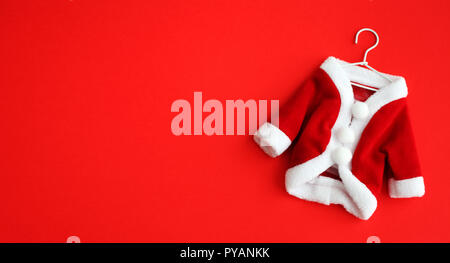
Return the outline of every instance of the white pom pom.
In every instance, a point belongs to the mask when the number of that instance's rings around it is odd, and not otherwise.
[[[359,119],[363,119],[367,117],[369,113],[369,110],[367,104],[363,102],[357,101],[352,106],[352,113],[354,117]]]
[[[337,132],[337,137],[340,142],[345,144],[354,142],[355,138],[355,135],[353,131],[348,127],[341,127]]]
[[[332,156],[333,159],[335,163],[336,163],[339,165],[344,165],[348,163],[349,163],[352,158],[352,154],[350,150],[348,148],[344,147],[340,147],[333,151]]]

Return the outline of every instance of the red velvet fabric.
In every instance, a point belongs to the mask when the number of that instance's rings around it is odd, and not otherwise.
[[[355,151],[352,163],[352,170],[356,177],[365,184],[374,193],[378,193],[382,187],[383,171],[386,171],[386,177],[393,177],[397,180],[407,179],[422,176],[413,134],[408,113],[406,98],[394,101],[383,107],[375,114],[367,126],[362,135],[358,145]]]
[[[312,77],[299,87],[294,95],[280,110],[280,116],[279,127],[293,142],[293,148],[291,158],[291,167],[309,160],[321,154],[325,149],[331,137],[331,130],[336,120],[339,113],[340,103],[340,95],[334,84],[326,72],[319,68],[314,72]],[[300,145],[296,148],[294,145]]]

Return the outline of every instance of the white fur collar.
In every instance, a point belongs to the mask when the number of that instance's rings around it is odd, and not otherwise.
[[[383,106],[395,100],[406,97],[408,93],[405,79],[403,77],[382,73],[380,73],[390,78],[393,82],[390,82],[376,73],[368,69],[359,66],[351,65],[347,62],[338,59],[334,57],[330,57],[322,63],[321,67],[332,79],[344,100],[342,103],[354,103],[354,96],[350,81],[356,82],[361,84],[380,88],[376,92],[369,97],[366,102],[373,113]]]

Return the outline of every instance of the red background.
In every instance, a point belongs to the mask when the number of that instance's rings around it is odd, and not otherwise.
[[[363,242],[371,235],[379,236],[382,242],[450,242],[450,202],[448,156],[450,146],[448,65],[449,57],[450,1],[233,1],[117,1],[59,0],[55,1],[1,1],[0,6],[0,201],[0,242],[64,242],[68,236],[76,235],[84,242]],[[358,220],[339,206],[326,206],[296,199],[284,191],[284,175],[288,155],[272,160],[260,150],[249,136],[173,136],[170,127],[174,114],[169,109],[175,99],[186,99],[193,103],[193,91],[203,91],[203,100],[212,99],[279,99],[282,104],[302,81],[330,55],[349,61],[360,61],[365,49],[372,45],[374,40],[370,33],[363,33],[357,46],[353,43],[354,35],[361,27],[371,27],[380,34],[381,44],[369,54],[368,61],[379,70],[404,76],[408,82],[410,111],[426,185],[426,196],[421,199],[390,199],[384,191],[377,210],[369,221]]]

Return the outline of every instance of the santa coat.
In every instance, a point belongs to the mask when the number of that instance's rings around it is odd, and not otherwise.
[[[254,139],[266,153],[273,157],[280,155],[288,148],[292,148],[290,165],[285,176],[285,184],[287,192],[295,197],[328,205],[333,204],[340,204],[350,213],[361,219],[368,220],[377,208],[377,196],[381,191],[384,175],[387,177],[389,194],[392,198],[422,197],[425,191],[423,178],[421,173],[408,113],[406,98],[408,92],[405,79],[401,77],[385,74],[391,81],[385,79],[374,72],[362,67],[350,65],[346,62],[330,56],[313,75],[310,79],[303,84],[280,110],[278,127],[269,123],[263,124],[254,135]],[[350,81],[373,87],[382,87],[372,94],[365,90],[353,88]]]

